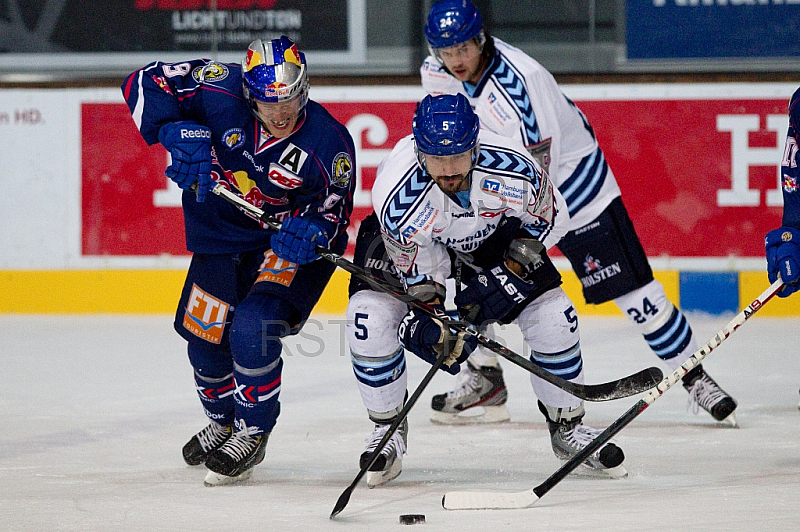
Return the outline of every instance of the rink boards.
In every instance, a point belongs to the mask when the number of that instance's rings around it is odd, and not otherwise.
[[[4,146],[5,178],[0,203],[3,254],[0,258],[0,313],[173,313],[187,263],[179,191],[163,174],[167,153],[159,146],[147,147],[139,136],[117,89],[0,90],[0,142]],[[572,85],[563,90],[588,116],[620,185],[625,202],[652,263],[670,298],[684,308],[716,314],[737,311],[767,286],[763,256],[763,234],[780,224],[779,169],[786,129],[786,102],[799,83]],[[312,97],[325,105],[351,132],[356,143],[359,187],[354,198],[354,227],[370,212],[370,189],[378,163],[409,130],[415,102],[424,95],[419,87],[312,87]],[[556,254],[556,264],[565,276],[565,288],[581,313],[611,314],[620,312],[612,305],[583,306],[578,280],[563,258]],[[346,304],[347,275],[338,271],[316,311],[342,314]],[[770,306],[763,314],[798,315],[800,308],[789,299]]]

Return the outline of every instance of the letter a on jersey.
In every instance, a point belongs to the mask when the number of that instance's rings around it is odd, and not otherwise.
[[[289,144],[281,155],[278,163],[295,174],[299,174],[307,158],[308,154],[294,144],[289,143]]]

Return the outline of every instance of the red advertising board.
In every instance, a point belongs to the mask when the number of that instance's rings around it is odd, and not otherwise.
[[[779,167],[787,125],[785,100],[751,99],[695,99],[685,100],[577,101],[592,125],[623,192],[623,198],[649,256],[698,257],[763,257],[763,234],[780,224]],[[156,198],[179,197],[167,191],[168,179],[163,175],[167,154],[160,146],[148,147],[140,137],[125,104],[86,104],[82,105],[83,255],[146,256],[165,254],[186,254],[180,204]],[[354,226],[371,211],[369,193],[379,162],[399,139],[408,134],[415,103],[377,101],[324,103],[331,113],[349,128],[356,142],[360,187],[355,199]]]

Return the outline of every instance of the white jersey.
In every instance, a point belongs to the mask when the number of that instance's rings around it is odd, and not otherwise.
[[[445,194],[422,169],[417,160],[411,135],[400,140],[389,155],[380,163],[372,191],[373,205],[383,231],[387,251],[394,264],[405,276],[409,285],[426,279],[444,285],[450,270],[450,259],[447,248],[463,253],[472,252],[497,229],[503,217],[519,218],[530,235],[549,248],[560,240],[567,231],[569,217],[564,200],[558,191],[544,175],[539,166],[519,141],[481,129],[479,133],[480,149],[477,164],[471,175],[468,206],[464,207],[457,199]]]
[[[617,183],[598,145],[591,127],[582,112],[561,91],[554,78],[542,65],[520,50],[494,37],[497,52],[485,75],[476,86],[461,82],[446,72],[434,56],[428,56],[421,68],[422,86],[430,95],[463,93],[467,97],[480,120],[481,127],[520,140],[547,172],[564,197],[571,217],[571,229],[575,229],[595,220],[620,192]]]

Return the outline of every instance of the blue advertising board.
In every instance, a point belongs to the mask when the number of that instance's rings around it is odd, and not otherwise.
[[[687,59],[712,58],[800,57],[800,0],[626,0],[626,39],[628,59]]]

